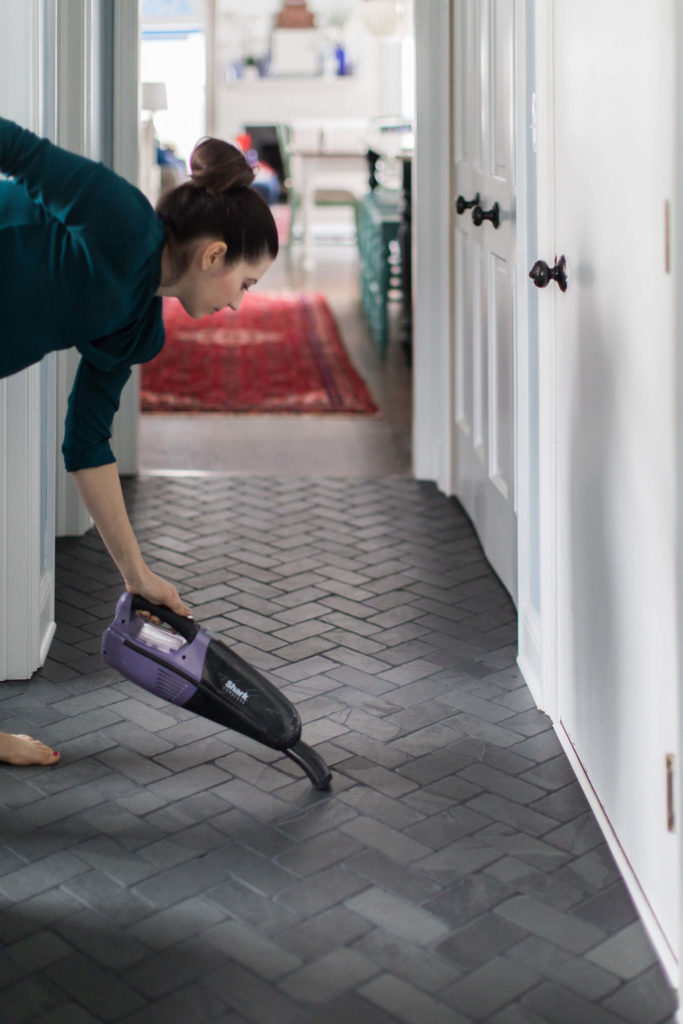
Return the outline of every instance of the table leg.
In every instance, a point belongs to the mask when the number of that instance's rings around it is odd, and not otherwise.
[[[312,176],[304,159],[303,164],[303,199],[302,203],[303,223],[303,269],[308,270],[314,269],[316,263],[313,244],[312,229],[314,210],[314,201],[315,191]]]

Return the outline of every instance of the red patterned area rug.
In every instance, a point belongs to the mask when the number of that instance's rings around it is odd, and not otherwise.
[[[262,292],[245,295],[239,313],[229,310],[197,320],[188,317],[177,299],[164,299],[165,346],[159,355],[141,368],[141,405],[144,412],[350,413],[372,415],[378,412],[365,384],[352,365],[324,296],[319,293]]]

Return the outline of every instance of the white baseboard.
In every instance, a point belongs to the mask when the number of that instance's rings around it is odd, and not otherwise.
[[[540,710],[546,711],[545,703],[543,698],[541,639],[540,618],[538,613],[527,600],[520,604],[519,613],[518,666],[536,704]]]
[[[49,625],[42,636],[39,655],[39,667],[42,667],[47,659],[52,641],[56,632],[56,622],[53,620]]]
[[[641,886],[631,864],[622,847],[618,838],[562,723],[557,721],[554,726],[555,731],[580,785],[596,818],[608,846],[613,856],[647,933],[659,957],[671,985],[674,989],[678,989],[680,976],[679,963]],[[678,1022],[683,1024],[683,1017],[679,1011]]]

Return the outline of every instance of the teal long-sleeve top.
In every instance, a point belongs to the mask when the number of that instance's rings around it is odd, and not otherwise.
[[[158,216],[140,191],[103,165],[65,150],[0,117],[0,172],[9,177],[0,181],[0,377],[5,377],[41,360],[46,353],[75,346],[81,356],[68,405],[62,449],[67,470],[72,471],[116,461],[109,443],[113,418],[132,365],[150,360],[163,346],[162,300],[155,295],[160,282],[164,229]]]

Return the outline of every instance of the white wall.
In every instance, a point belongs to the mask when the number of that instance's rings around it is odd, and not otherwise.
[[[563,252],[570,270],[567,293],[548,288],[540,298],[541,416],[541,500],[548,531],[542,542],[543,643],[557,641],[546,671],[549,713],[667,970],[673,975],[677,968],[669,943],[677,951],[679,836],[667,830],[667,754],[679,755],[676,724],[680,671],[676,655],[681,631],[674,574],[675,423],[673,301],[676,283],[666,268],[665,201],[679,204],[673,188],[673,0],[658,0],[644,22],[635,6],[575,0],[574,4],[537,4],[539,255],[549,260]],[[621,215],[646,181],[651,215],[630,223]],[[627,155],[614,175],[619,145]],[[649,113],[655,107],[663,113],[655,123]]]
[[[233,63],[250,54],[260,57],[268,52],[274,16],[281,6],[278,0],[259,0],[248,5],[248,14],[240,0],[216,0],[216,32],[214,58],[215,132],[223,137],[232,138],[246,124],[271,124],[309,118],[369,118],[402,113],[401,64],[401,42],[396,39],[381,39],[371,34],[361,17],[362,0],[344,3],[333,0],[311,0],[307,6],[315,14],[321,41],[321,52],[329,53],[337,39],[344,41],[348,59],[354,64],[354,74],[339,78],[332,74],[313,77],[278,77],[236,81],[231,77]],[[350,13],[342,29],[334,23],[334,13],[344,9]]]

